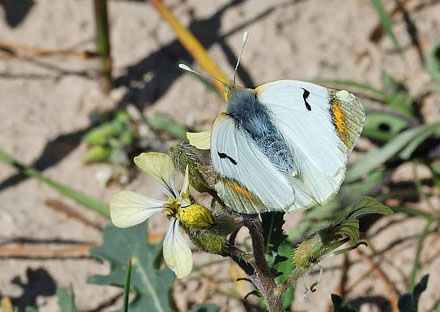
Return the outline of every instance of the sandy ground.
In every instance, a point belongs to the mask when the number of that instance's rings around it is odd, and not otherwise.
[[[107,165],[85,165],[81,160],[86,147],[79,140],[90,124],[90,116],[93,112],[109,110],[121,103],[132,103],[142,108],[148,117],[160,112],[189,127],[208,129],[215,115],[222,110],[222,103],[200,83],[177,69],[177,61],[191,62],[167,24],[163,23],[154,9],[142,1],[109,1],[116,88],[108,96],[101,93],[95,74],[99,64],[95,61],[58,57],[29,60],[0,60],[0,147],[23,163],[34,165],[50,177],[105,201],[121,187],[103,188],[95,178]],[[379,21],[369,0],[238,1],[234,3],[219,1],[166,1],[185,25],[191,29],[226,73],[231,76],[244,29],[251,32],[238,76],[247,88],[282,78],[306,79],[315,77],[349,79],[380,87],[381,72],[385,70],[406,84],[413,95],[420,95],[429,82],[429,76],[422,68],[417,50],[411,44],[402,15],[396,15],[393,26],[404,51],[404,59],[394,52],[391,40],[386,35],[377,43],[369,42],[369,34]],[[14,246],[11,242],[26,242],[32,246],[52,248],[74,243],[99,244],[102,240],[100,230],[52,209],[45,202],[50,199],[59,199],[101,227],[107,222],[103,218],[61,197],[51,189],[35,180],[17,176],[13,169],[0,163],[0,237],[3,245]],[[11,298],[19,306],[35,302],[42,311],[58,311],[53,289],[72,285],[76,295],[76,304],[81,311],[93,311],[119,294],[119,289],[86,284],[86,278],[94,274],[105,274],[109,268],[84,255],[60,257],[9,257],[0,253],[0,294]],[[94,49],[94,27],[91,1],[82,0],[42,0],[34,2],[20,23],[12,21],[4,9],[14,5],[8,0],[0,8],[0,39],[6,42],[50,49],[74,48],[79,50]],[[398,238],[405,239],[405,243],[391,248],[380,261],[399,293],[405,290],[415,251],[418,236],[425,222],[397,215],[381,221],[372,228],[372,232],[383,229],[369,244],[380,251]],[[354,263],[348,273],[348,287],[347,298],[364,300],[361,311],[386,311],[367,302],[387,297],[387,290],[357,253],[353,252],[349,258]],[[176,301],[179,308],[184,310],[194,303],[203,301],[218,303],[223,311],[245,311],[239,302],[220,294],[211,283],[194,275],[176,284],[175,291],[186,294]],[[332,293],[337,292],[341,273],[337,269],[344,260],[340,257],[324,262],[323,284],[316,293],[303,300],[302,291],[298,291],[295,306],[298,311],[325,311]],[[409,6],[423,2],[427,5],[410,12],[424,50],[440,36],[440,3],[436,1],[407,1]],[[426,245],[433,246],[421,254],[428,260],[419,274],[431,272],[430,285],[440,284],[438,249],[439,239],[431,235]],[[229,264],[225,263],[205,270],[220,288],[228,290],[233,288]],[[159,197],[160,191],[147,176],[140,174],[127,188]],[[440,116],[439,97],[430,96],[422,103],[426,120],[433,121]],[[421,311],[428,311],[437,291],[432,287],[424,294]],[[197,264],[218,260],[218,256],[205,255],[194,257]],[[152,232],[161,232],[162,219],[154,219]],[[300,212],[295,212],[289,222],[293,227]],[[393,7],[393,1],[384,1],[388,8]],[[206,295],[197,296],[200,290]]]

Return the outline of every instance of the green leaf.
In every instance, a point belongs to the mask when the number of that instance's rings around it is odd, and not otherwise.
[[[175,138],[180,140],[183,141],[187,141],[186,135],[187,129],[184,127],[178,124],[174,121],[168,118],[158,115],[156,115],[156,116],[148,120],[149,124],[154,128],[162,130],[166,132]]]
[[[400,312],[414,312],[418,311],[413,308],[415,304],[414,304],[413,300],[413,296],[409,293],[405,293],[399,297],[398,306]]]
[[[278,263],[276,267],[277,271],[281,273],[276,279],[278,285],[284,282],[290,275],[293,271],[294,267],[293,260],[293,253],[294,249],[292,245],[288,243],[284,242],[279,246],[278,253],[279,255],[285,257],[286,261]],[[284,293],[282,301],[283,301],[283,307],[286,311],[290,311],[294,297],[295,288],[291,287]]]
[[[129,305],[129,312],[144,311],[148,308],[148,311],[155,312],[168,312],[173,310],[170,304],[170,293],[172,285],[175,279],[175,275],[166,267],[160,270],[157,266],[158,261],[162,256],[162,244],[149,244],[147,241],[147,228],[146,223],[126,229],[120,229],[110,224],[105,228],[103,236],[103,244],[98,247],[92,248],[90,252],[92,256],[110,262],[111,271],[109,275],[96,275],[89,278],[88,282],[101,285],[114,285],[122,288],[126,279],[126,265],[129,259],[132,258],[132,269],[131,286],[135,293],[135,297]]]
[[[429,277],[429,275],[424,275],[420,281],[415,287],[413,291],[414,292],[408,292],[404,294],[399,297],[398,306],[400,312],[417,312],[418,310],[418,305],[420,297],[421,294],[426,290]]]
[[[388,15],[385,10],[384,6],[380,0],[371,0],[372,3],[379,17],[383,27],[390,37],[397,51],[401,52],[401,48],[392,28],[392,23]]]
[[[352,183],[344,183],[341,188],[341,191],[336,195],[337,200],[339,197],[345,202],[351,202],[357,198],[365,194],[370,192],[373,188],[377,188],[379,184],[380,184],[384,177],[384,172],[381,170],[376,170],[369,173],[365,180]]]
[[[186,312],[216,312],[220,309],[219,308],[217,305],[210,303],[206,303],[208,304],[200,304],[196,305],[191,309]]]
[[[38,310],[36,308],[32,307],[26,307],[25,310],[25,312],[38,312]]]
[[[328,84],[333,85],[340,88],[353,88],[370,93],[379,97],[381,100],[386,101],[386,100],[388,96],[385,92],[379,89],[369,85],[364,84],[349,80],[331,79],[323,79],[319,78],[317,79],[313,79],[309,81],[311,82],[321,84]]]
[[[406,146],[399,154],[399,157],[404,160],[408,160],[419,145],[420,145],[428,138],[437,133],[437,132],[440,128],[440,122],[436,122],[438,123],[431,124],[429,125],[415,137]]]
[[[74,295],[72,287],[71,286],[68,290],[60,288],[59,289],[58,288],[56,294],[58,299],[58,303],[61,312],[76,312],[78,311],[74,303]]]
[[[426,163],[426,164],[430,171],[432,176],[432,180],[434,184],[440,192],[440,171],[438,166],[434,166],[428,163]]]
[[[365,196],[355,201],[351,206],[348,216],[349,219],[358,219],[366,215],[371,214],[376,214],[389,215],[393,213],[392,209],[381,203],[374,198]]]
[[[31,167],[27,167],[14,159],[10,156],[6,154],[0,149],[0,161],[5,163],[16,168],[22,173],[28,176],[36,178],[41,182],[47,184],[62,195],[71,199],[83,206],[93,210],[97,212],[106,217],[110,217],[108,206],[104,203],[94,198],[60,183],[46,177],[42,173],[35,169]]]
[[[367,110],[367,116],[365,121],[363,130],[362,135],[371,139],[386,142],[390,140],[400,133],[404,129],[408,128],[408,122],[396,115],[389,114],[385,112],[373,112],[369,113]]]
[[[130,287],[131,281],[131,274],[132,262],[132,258],[130,258],[127,265],[126,276],[124,288],[123,306],[122,311],[124,312],[128,312],[129,298]]]
[[[426,66],[428,71],[437,85],[437,92],[440,92],[440,40],[439,40],[433,44],[429,49],[426,56]]]
[[[352,182],[360,178],[379,166],[383,164],[402,150],[415,138],[424,133],[426,129],[435,128],[439,126],[440,122],[428,125],[423,125],[411,128],[403,132],[382,147],[377,149],[371,150],[360,157],[352,167],[348,171],[346,177],[346,182]]]
[[[417,283],[413,291],[413,294],[416,304],[418,304],[420,296],[427,288],[428,278],[429,280],[429,274],[425,274],[427,275],[424,275],[418,284]]]
[[[353,245],[352,246],[357,244],[360,238],[359,227],[359,220],[355,219],[349,219],[342,221],[338,226],[336,230],[336,234],[344,234],[348,236],[350,240],[350,245]]]
[[[387,100],[387,104],[393,109],[398,112],[408,117],[414,117],[412,105],[414,101],[409,93],[405,87],[401,84],[395,80],[387,73],[383,71],[382,76],[382,80],[385,86],[385,90],[389,95]]]
[[[267,258],[268,263],[275,277],[279,276],[281,273],[276,270],[277,263],[283,262],[287,260],[287,258],[279,254],[279,248],[280,244],[286,240],[288,236],[283,233],[283,229],[282,227],[284,223],[284,212],[269,212],[261,214],[262,221],[263,235],[264,239],[265,253],[268,255]]]
[[[349,305],[344,299],[337,295],[333,294],[332,293],[331,298],[334,308],[334,312],[355,312],[357,311],[353,308],[349,306]]]
[[[282,227],[284,223],[284,212],[269,212],[261,214],[262,219],[263,237],[264,237],[265,251],[267,254],[271,254],[272,251],[277,251],[279,246],[287,237],[283,232]]]

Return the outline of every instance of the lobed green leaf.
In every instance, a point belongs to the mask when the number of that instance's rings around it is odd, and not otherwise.
[[[175,277],[174,273],[166,267],[160,269],[157,264],[162,255],[162,244],[149,244],[147,241],[147,229],[146,222],[137,226],[126,229],[120,229],[110,224],[105,228],[103,236],[103,244],[98,247],[92,248],[90,252],[92,256],[110,262],[111,272],[107,275],[95,275],[89,278],[88,282],[100,285],[111,285],[121,287],[125,286],[127,263],[132,258],[132,266],[131,287],[135,293],[135,297],[129,305],[129,312],[144,311],[148,306],[148,311],[155,312],[169,312],[173,311],[170,302],[170,293]]]
[[[331,296],[332,303],[334,308],[334,312],[356,312],[356,310],[349,305],[344,299],[337,295],[333,294]]]
[[[355,201],[351,206],[348,216],[349,219],[358,219],[366,215],[371,214],[376,214],[389,215],[393,213],[392,209],[381,203],[374,198],[365,196]]]
[[[58,299],[58,303],[61,312],[78,312],[78,311],[74,303],[74,295],[72,287],[68,288],[70,289],[66,289],[58,288],[56,294]]]

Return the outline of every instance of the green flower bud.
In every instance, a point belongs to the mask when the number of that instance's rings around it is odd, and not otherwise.
[[[178,217],[182,222],[182,226],[192,241],[197,247],[206,252],[223,255],[225,254],[225,248],[228,242],[228,235],[241,226],[241,220],[237,220],[234,216],[220,209],[214,209],[212,212],[206,208],[197,204],[182,208],[185,209],[191,207],[192,211],[183,213],[187,219],[192,213],[199,218],[198,222],[194,222],[197,226],[191,227],[188,223],[181,219],[182,217],[181,208],[180,208]],[[203,224],[203,222],[209,223],[209,226],[203,228],[198,226]]]
[[[131,144],[133,140],[133,133],[129,130],[125,130],[121,135],[119,139],[119,140],[122,144],[127,145]]]
[[[102,145],[107,144],[110,138],[114,136],[119,135],[123,130],[123,129],[122,125],[112,122],[108,122],[110,123],[105,123],[89,131],[85,136],[85,140],[88,145]]]
[[[84,161],[88,163],[99,162],[104,161],[108,159],[111,153],[111,149],[106,147],[100,146],[92,146],[85,152],[84,157]]]
[[[223,250],[228,241],[227,236],[219,235],[214,232],[208,228],[203,229],[191,228],[184,226],[183,227],[185,231],[193,243],[200,249],[206,252],[210,253],[219,254],[223,254]]]
[[[181,207],[178,211],[176,216],[183,224],[191,228],[205,228],[212,225],[214,222],[211,212],[206,208],[198,204],[193,204],[186,207]]]
[[[215,193],[214,187],[215,183],[216,175],[215,171],[210,167],[202,163],[197,156],[195,148],[187,144],[181,144],[169,148],[171,157],[176,168],[183,173],[188,165],[189,170],[189,174],[191,178],[191,184],[198,192],[202,192]]]
[[[293,253],[293,262],[298,266],[304,268],[308,268],[313,264],[318,262],[327,249],[320,234],[316,234],[300,243]]]

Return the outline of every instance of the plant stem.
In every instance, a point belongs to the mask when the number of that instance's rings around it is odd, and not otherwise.
[[[111,50],[108,17],[107,0],[94,0],[94,6],[97,38],[98,50],[100,54],[103,81],[104,83],[103,88],[105,92],[109,92],[112,86],[112,67]]]
[[[308,268],[301,266],[296,266],[294,270],[289,276],[275,291],[276,295],[282,297],[285,292],[291,287],[295,285],[297,280],[307,272]]]
[[[265,250],[263,232],[260,220],[258,219],[257,215],[243,215],[243,223],[248,228],[252,241],[252,245],[255,262],[255,276],[249,276],[253,281],[262,294],[267,307],[270,312],[280,312],[284,311],[282,301],[282,293],[276,292],[277,287],[272,273],[265,258]]]
[[[409,287],[410,291],[413,291],[415,286],[417,282],[416,279],[418,271],[420,264],[420,258],[423,247],[424,242],[429,232],[429,229],[434,220],[430,219],[432,220],[428,220],[422,233],[420,237],[419,238],[414,262],[413,267],[410,278],[410,283]]]

